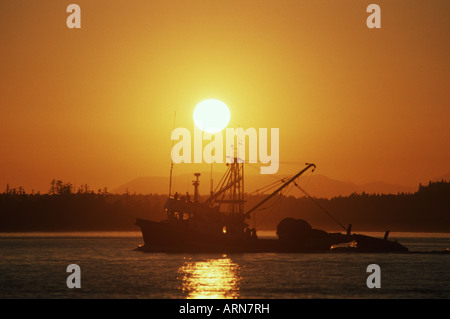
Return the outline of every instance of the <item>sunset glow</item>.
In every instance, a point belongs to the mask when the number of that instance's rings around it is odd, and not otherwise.
[[[448,16],[450,1],[376,1],[382,9],[382,29],[373,30],[366,28],[367,4],[353,1],[236,1],[157,1],[129,3],[79,0],[83,26],[79,29],[67,29],[67,4],[56,1],[22,1],[17,6],[13,0],[0,4],[0,27],[2,31],[0,147],[0,186],[3,191],[6,184],[23,187],[28,191],[47,192],[52,178],[113,190],[135,178],[146,176],[167,177],[172,143],[170,138],[175,110],[177,126],[193,129],[192,110],[201,101],[213,98],[226,102],[231,112],[229,127],[280,128],[280,162],[315,162],[319,173],[334,179],[362,184],[379,181],[416,187],[420,183],[450,172],[450,161],[448,120],[450,116],[448,83],[449,65]],[[291,174],[298,168],[282,163],[277,174]],[[176,174],[192,173],[191,166],[177,168]],[[168,185],[162,184],[159,192],[167,192]],[[206,164],[195,170],[210,171]]]
[[[310,299],[450,299],[450,115],[450,0],[366,1],[344,0],[156,0],[148,1],[88,0],[66,1],[44,0],[0,1],[0,299],[117,299],[113,307],[90,307],[85,313],[143,314],[148,317],[248,318],[259,317],[288,318],[322,314],[323,307]],[[339,301],[328,309],[335,315],[353,310]],[[50,306],[33,302],[33,313],[58,311]],[[11,307],[13,316],[23,310],[17,303],[4,302]],[[146,300],[128,305],[119,300]],[[390,311],[378,306],[381,317]],[[442,313],[433,307],[428,313]]]

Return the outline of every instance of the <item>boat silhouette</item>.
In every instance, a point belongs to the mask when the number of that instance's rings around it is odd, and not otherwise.
[[[200,173],[195,173],[196,180],[193,181],[194,191],[193,200],[188,193],[181,197],[177,192],[172,196],[169,188],[169,196],[164,206],[165,220],[159,222],[138,218],[135,224],[141,228],[144,244],[137,249],[149,252],[201,253],[242,253],[275,252],[285,253],[336,252],[407,252],[408,248],[395,241],[388,240],[388,230],[383,239],[352,233],[350,224],[346,229],[338,222],[340,226],[345,229],[345,233],[331,233],[312,228],[307,222],[301,219],[286,218],[280,221],[277,227],[277,238],[258,238],[256,229],[250,227],[246,220],[264,204],[292,183],[301,189],[295,181],[299,177],[308,170],[314,171],[316,164],[306,163],[306,167],[289,179],[248,211],[244,211],[244,164],[235,157],[233,163],[227,163],[227,169],[214,192],[202,203],[199,198]],[[330,217],[335,218],[327,212]]]

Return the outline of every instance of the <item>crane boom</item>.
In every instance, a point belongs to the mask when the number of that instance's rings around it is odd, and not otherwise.
[[[312,171],[314,171],[316,167],[316,165],[311,163],[306,163],[307,167],[302,170],[286,182],[264,199],[248,211],[245,213],[245,217],[248,218],[250,214],[274,196],[284,188],[305,172],[311,167],[313,167]]]

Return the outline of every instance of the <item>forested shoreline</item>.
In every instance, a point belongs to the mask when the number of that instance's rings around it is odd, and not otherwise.
[[[325,213],[331,214],[341,225],[353,224],[353,231],[383,231],[388,230],[402,232],[450,232],[450,182],[442,181],[419,186],[415,193],[385,194],[355,194],[328,199],[300,197],[278,195],[248,220],[249,224],[260,230],[274,230],[281,219],[288,217],[306,219],[313,227],[333,231],[343,230],[341,226]],[[163,208],[167,195],[155,194],[110,194],[106,188],[94,192],[85,184],[74,191],[73,184],[52,180],[48,194],[27,193],[21,188],[11,188],[7,186],[5,191],[0,194],[0,232],[59,231],[127,231],[140,230],[135,224],[136,218],[145,218],[158,221],[164,219]],[[250,208],[259,201],[263,199],[265,195],[247,197],[246,209]]]

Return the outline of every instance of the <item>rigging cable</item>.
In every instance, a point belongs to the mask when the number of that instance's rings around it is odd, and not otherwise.
[[[297,184],[295,180],[291,182],[302,192],[314,203],[321,209],[332,219],[342,228],[346,231],[348,229],[344,226],[321,205],[310,195],[301,187]],[[284,178],[276,181],[270,184],[265,187],[259,189],[252,193],[258,192],[260,190],[267,188],[270,186],[273,186],[269,188],[273,188],[276,187],[271,185],[276,185],[283,182],[290,177],[286,177]],[[258,209],[260,210],[265,210],[273,207],[281,202],[281,198],[287,191],[286,192],[282,191],[279,195],[283,195],[277,199],[277,201],[273,204],[269,206],[261,208]],[[309,183],[311,175],[307,180],[307,183]],[[251,164],[250,167],[255,168]],[[268,214],[262,218],[264,219]],[[274,178],[276,177],[274,176],[270,176]],[[289,189],[291,188],[290,186]]]
[[[341,227],[345,230],[347,230],[345,226],[344,226],[334,217],[322,206],[310,195],[294,181],[293,180],[294,185],[301,191],[310,199],[320,208],[332,219]]]

